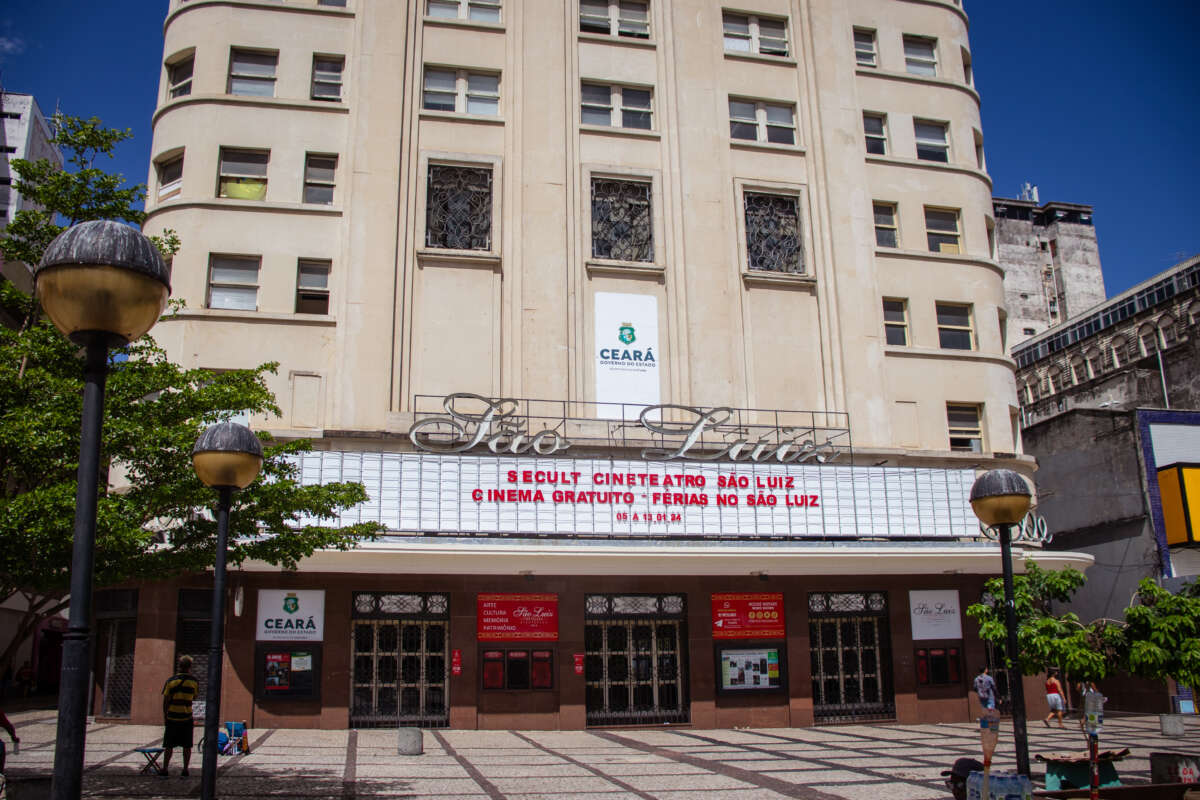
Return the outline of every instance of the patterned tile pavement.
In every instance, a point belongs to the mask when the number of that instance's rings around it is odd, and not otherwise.
[[[572,731],[425,731],[423,756],[397,756],[393,730],[251,730],[252,754],[220,759],[219,797],[322,799],[397,798],[464,800],[672,800],[705,796],[727,800],[934,800],[948,797],[940,772],[961,756],[978,757],[978,730],[973,724],[849,725],[822,728],[702,730],[683,727]],[[149,726],[99,724],[89,727],[84,796],[95,798],[174,798],[199,796],[199,757],[196,752],[189,778],[179,777],[180,755],[176,753],[168,779],[139,775],[144,758],[133,748],[156,745],[161,731]],[[1124,783],[1148,783],[1150,751],[1200,752],[1200,718],[1188,720],[1188,736],[1178,740],[1161,736],[1156,715],[1117,715],[1108,717],[1100,744],[1105,748],[1130,747],[1132,755],[1117,765]],[[9,757],[8,772],[17,780],[48,775],[53,761],[54,712],[42,710],[12,714],[22,740],[20,755]],[[1045,729],[1036,717],[1029,731],[1031,754],[1084,749],[1085,741],[1077,727]],[[1011,727],[1005,722],[995,769],[1013,769]],[[1035,783],[1045,771],[1034,762]]]

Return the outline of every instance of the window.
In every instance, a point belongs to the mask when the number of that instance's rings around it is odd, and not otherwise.
[[[918,159],[945,163],[949,161],[948,155],[949,149],[946,123],[921,120],[914,120],[914,134],[916,142],[916,153]]]
[[[956,254],[961,253],[958,223],[959,212],[956,210],[925,207],[925,213],[928,247],[931,252],[939,253]]]
[[[583,83],[581,89],[581,124],[642,129],[647,130],[652,129],[652,104],[651,90],[620,86]]]
[[[884,325],[886,345],[908,346],[907,299],[895,299],[883,298]]]
[[[799,197],[746,191],[743,196],[748,269],[799,274],[805,273],[799,213]]]
[[[258,201],[265,200],[267,185],[267,170],[269,159],[269,151],[262,151],[221,148],[220,153],[218,197]]]
[[[1084,358],[1079,355],[1072,355],[1069,360],[1071,385],[1078,385],[1088,379],[1087,369]]]
[[[541,690],[553,688],[553,650],[522,649],[486,650],[482,652],[482,688],[486,690]]]
[[[973,135],[975,150],[975,155],[978,169],[982,171],[986,169],[983,145],[983,134],[978,130],[973,128]]]
[[[918,685],[925,686],[954,685],[962,683],[962,677],[960,647],[937,647],[935,648],[920,648],[916,650],[916,664]]]
[[[487,251],[491,249],[492,203],[492,170],[488,168],[477,168],[430,164],[428,172],[426,215],[426,247]]]
[[[593,177],[591,183],[592,223],[592,254],[593,258],[635,262],[652,262],[654,258],[651,189],[649,182]]]
[[[344,69],[344,58],[339,56],[328,56],[314,54],[313,59],[311,89],[311,98],[316,100],[333,101],[342,101],[342,77]]]
[[[499,76],[495,74],[473,73],[461,70],[426,68],[424,78],[423,109],[430,110],[493,116],[499,114]]]
[[[792,105],[775,104],[750,100],[729,99],[730,122],[730,136],[735,139],[791,145],[795,143],[795,125]]]
[[[1138,332],[1138,338],[1140,354],[1144,356],[1156,353],[1158,349],[1158,333],[1156,328],[1152,325],[1146,324],[1141,327]]]
[[[329,276],[332,264],[329,260],[299,259],[298,264],[297,289],[295,307],[295,312],[299,314],[328,314],[329,306]]]
[[[723,17],[724,46],[726,51],[755,53],[774,56],[788,56],[788,48],[786,20],[782,19],[724,12]]]
[[[964,78],[964,83],[968,86],[973,86],[973,75],[971,55],[969,51],[965,48],[961,48],[961,52]]]
[[[167,97],[171,99],[190,95],[192,90],[192,81],[194,65],[194,56],[189,56],[172,64],[167,65],[168,80]]]
[[[466,19],[482,22],[500,22],[501,0],[428,0],[426,11],[427,16],[434,18],[451,19]]]
[[[887,155],[886,114],[864,112],[863,119],[865,137],[866,153],[880,155]]]
[[[861,29],[854,29],[854,43],[856,62],[859,66],[870,67],[877,67],[876,34],[874,30]]]
[[[972,321],[972,306],[964,304],[936,303],[935,307],[939,334],[939,347],[945,349],[974,350],[974,341]]]
[[[907,73],[925,76],[936,76],[937,70],[936,53],[935,49],[936,39],[914,36],[903,36],[903,46]]]
[[[1056,365],[1050,368],[1047,373],[1047,394],[1052,395],[1065,388],[1061,369]]]
[[[307,203],[331,205],[333,201],[335,182],[335,176],[338,159],[336,155],[328,155],[306,154],[303,196],[303,202]]]
[[[1194,300],[1188,307],[1187,314],[1189,326],[1195,326],[1200,324],[1200,300]]]
[[[1120,367],[1125,361],[1125,357],[1127,350],[1127,343],[1124,336],[1115,336],[1110,345],[1110,353],[1112,364],[1114,369]]]
[[[317,0],[317,6],[346,7],[347,4],[346,0]]]
[[[1026,327],[1022,329],[1023,335],[1030,336],[1035,335],[1036,331],[1035,328],[1030,327]]]
[[[1177,341],[1177,337],[1175,327],[1175,322],[1172,316],[1166,315],[1159,319],[1156,323],[1159,333],[1159,340],[1164,349],[1172,347]]]
[[[649,39],[649,17],[647,0],[580,0],[580,32],[645,39]]]
[[[274,97],[278,53],[267,52],[231,49],[228,90],[231,95],[266,97]]]
[[[876,245],[882,247],[898,247],[898,230],[896,216],[897,210],[895,204],[876,202],[873,205],[874,222]]]
[[[972,404],[947,404],[948,429],[951,451],[982,452],[981,406]]]
[[[1085,353],[1085,358],[1087,369],[1087,373],[1086,377],[1089,379],[1099,376],[1103,371],[1103,355],[1098,349],[1092,348]]]
[[[161,201],[180,195],[182,180],[183,156],[182,154],[160,162],[156,164],[158,183],[157,201]]]
[[[210,267],[207,308],[216,309],[245,310],[253,311],[257,309],[258,278],[261,260],[259,256],[214,255],[210,255]]]

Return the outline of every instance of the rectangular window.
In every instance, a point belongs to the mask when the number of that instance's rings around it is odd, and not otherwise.
[[[894,299],[884,298],[882,302],[883,308],[886,344],[900,346],[908,346],[907,299]]]
[[[723,17],[724,47],[727,52],[745,52],[776,56],[788,56],[788,48],[786,20],[777,18],[724,12]]]
[[[269,160],[269,151],[262,151],[221,148],[220,153],[218,196],[235,199],[265,201],[267,185],[267,171]]]
[[[593,177],[591,183],[592,223],[592,254],[594,258],[633,262],[654,262],[651,188],[650,182]]]
[[[730,135],[734,139],[792,145],[796,143],[794,110],[792,105],[776,104],[759,101],[729,98]]]
[[[182,182],[183,154],[161,162],[157,164],[158,189],[157,200],[161,201],[180,195]]]
[[[476,168],[430,164],[428,172],[426,215],[426,247],[486,251],[491,250],[492,210],[492,168]]]
[[[951,209],[942,209],[925,207],[925,215],[928,247],[930,252],[953,254],[961,253],[959,227],[959,211]]]
[[[799,212],[799,197],[746,191],[743,198],[748,269],[799,274],[805,271]]]
[[[553,689],[553,650],[531,650],[530,649],[486,650],[482,653],[482,688],[486,690],[544,690]]]
[[[874,30],[860,29],[854,29],[854,44],[856,61],[857,65],[867,67],[877,67],[876,34]]]
[[[944,349],[967,350],[974,350],[974,340],[972,318],[972,306],[965,304],[937,303],[935,305],[939,337],[939,346]]]
[[[981,406],[973,404],[947,404],[948,431],[951,451],[976,452],[982,452]]]
[[[331,269],[331,260],[299,259],[298,266],[297,287],[295,312],[299,314],[328,314],[329,306],[329,277]]]
[[[168,87],[167,91],[168,99],[171,99],[191,95],[194,64],[194,57],[190,56],[167,66],[168,78]]]
[[[925,76],[936,76],[937,72],[936,51],[936,40],[931,38],[907,35],[902,37],[907,73]]]
[[[335,184],[335,177],[338,159],[336,155],[306,154],[303,196],[303,203],[323,204],[331,205],[333,201]]]
[[[653,126],[651,90],[624,86],[583,83],[581,89],[581,123],[595,125],[651,130]]]
[[[580,32],[645,39],[650,37],[648,0],[580,0]]]
[[[343,7],[347,7],[347,0],[317,0],[317,6]]]
[[[344,58],[340,57],[314,54],[312,67],[311,98],[317,100],[340,102],[342,98],[342,77],[344,69]]]
[[[961,657],[959,647],[940,647],[936,648],[920,648],[916,650],[916,664],[918,684],[924,686],[953,685],[962,683]]]
[[[501,0],[428,0],[426,11],[427,16],[434,18],[449,19],[465,19],[481,22],[501,22]]]
[[[229,94],[243,96],[274,97],[278,53],[232,49],[230,59],[228,90]]]
[[[948,131],[946,123],[914,119],[914,131],[917,159],[947,163],[949,159]]]
[[[875,202],[873,206],[874,225],[876,242],[877,246],[884,247],[898,247],[898,230],[896,216],[896,208],[895,204]]]
[[[423,109],[430,110],[494,116],[499,113],[499,75],[427,67],[424,75]]]
[[[887,139],[886,114],[863,112],[863,122],[865,137],[865,147],[868,154],[887,155]]]
[[[261,260],[260,256],[237,256],[212,254],[210,258],[210,267],[207,308],[216,309],[245,310],[253,311],[257,309],[258,278]]]

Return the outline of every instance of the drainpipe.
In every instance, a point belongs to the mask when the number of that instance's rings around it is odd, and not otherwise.
[[[1161,347],[1156,344],[1156,349],[1158,365],[1163,396],[1164,408],[1169,410],[1171,408],[1169,398]]]

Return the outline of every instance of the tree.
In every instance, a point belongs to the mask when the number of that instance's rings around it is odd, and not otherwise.
[[[222,372],[183,368],[171,362],[149,335],[122,349],[110,362],[101,453],[102,465],[95,559],[95,585],[103,586],[203,570],[214,562],[216,493],[199,482],[191,468],[190,448],[205,427],[238,411],[279,414],[265,379],[277,365]],[[0,329],[0,602],[20,596],[27,606],[15,637],[0,653],[0,675],[9,667],[18,649],[44,619],[66,608],[82,407],[82,370],[78,351],[41,313],[35,301],[4,281],[0,284],[0,308],[21,324]],[[349,549],[382,530],[375,522],[337,528],[339,512],[367,499],[361,483],[302,486],[290,457],[311,447],[308,441],[272,442],[264,437],[264,462],[260,479],[236,495],[231,525],[230,562],[258,560],[290,569],[319,548]],[[123,178],[95,167],[97,157],[108,156],[130,133],[103,128],[100,120],[54,116],[55,142],[63,151],[69,170],[59,171],[49,161],[13,161],[17,190],[41,206],[41,210],[17,212],[0,243],[5,258],[36,265],[47,244],[68,224],[101,218],[140,223],[145,214],[133,206],[143,197],[143,186],[125,187]],[[167,256],[178,250],[178,239],[169,231],[155,241]]]
[[[1185,584],[1179,594],[1173,594],[1148,579],[1142,579],[1134,603],[1125,613],[1126,660],[1130,673],[1156,680],[1172,678],[1187,686],[1200,688],[1200,583]]]

